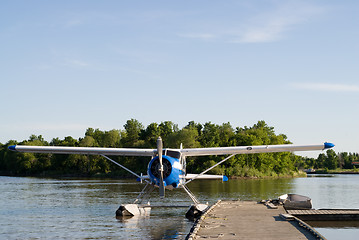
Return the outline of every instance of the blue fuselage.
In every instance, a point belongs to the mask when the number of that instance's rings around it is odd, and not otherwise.
[[[176,188],[182,183],[182,180],[185,175],[185,171],[182,164],[181,164],[179,159],[172,157],[163,155],[162,161],[164,172],[163,170],[163,174],[164,186],[169,189]],[[147,172],[150,179],[156,186],[160,186],[160,173],[159,168],[160,170],[159,160],[158,156],[152,159],[149,163]]]

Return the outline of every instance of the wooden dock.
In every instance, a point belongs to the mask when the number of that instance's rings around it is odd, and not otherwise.
[[[273,239],[277,240],[282,239],[326,239],[308,225],[295,217],[290,216],[288,220],[280,216],[287,213],[282,206],[272,209],[270,207],[251,201],[223,201],[218,203],[203,215],[195,224],[187,238],[188,239],[209,239],[213,238],[228,239],[239,239],[243,240],[248,239]]]

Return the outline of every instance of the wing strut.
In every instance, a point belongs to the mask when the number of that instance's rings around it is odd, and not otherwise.
[[[183,185],[182,186],[182,187],[189,196],[194,203],[196,204],[200,204],[200,203],[196,197],[194,195],[188,188],[187,186]]]
[[[138,178],[142,179],[148,183],[151,183],[139,175],[132,171],[120,164],[108,157],[102,154],[100,155],[102,156],[113,163],[119,166],[125,170],[136,176]]]
[[[236,155],[237,154],[233,154],[228,157],[222,160],[216,164],[206,170],[199,174],[195,176],[191,179],[184,183],[183,185],[185,185],[189,183],[199,177],[203,175],[207,172],[214,168],[222,163],[226,161],[232,157]]]

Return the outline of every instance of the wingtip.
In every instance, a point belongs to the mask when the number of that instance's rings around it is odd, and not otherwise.
[[[332,143],[325,142],[324,145],[324,149],[334,148],[332,147],[336,146]]]
[[[16,145],[12,145],[7,148],[12,151],[16,151]]]

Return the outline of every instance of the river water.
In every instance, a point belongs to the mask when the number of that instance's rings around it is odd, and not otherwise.
[[[56,179],[40,178],[0,177],[0,239],[184,239],[193,224],[184,217],[187,208],[153,208],[150,216],[124,219],[115,219],[115,212],[120,203],[131,203],[141,191],[143,185],[132,180],[94,179]],[[314,208],[359,208],[359,175],[313,175],[306,178],[233,180],[224,183],[216,180],[197,180],[190,183],[189,187],[201,202],[213,203],[220,199],[256,200],[275,198],[286,193],[295,193],[312,197]],[[328,239],[357,239],[359,232],[359,224],[352,223],[348,225],[316,227],[318,231]],[[182,188],[166,192],[165,204],[182,205],[190,206],[191,202]],[[151,204],[163,205],[154,191],[151,200]]]

